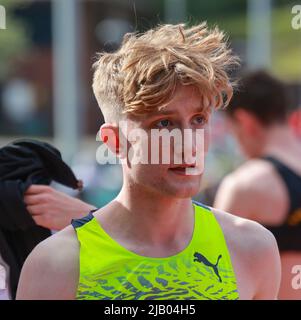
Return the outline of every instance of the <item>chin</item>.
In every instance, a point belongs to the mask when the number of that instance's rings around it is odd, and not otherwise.
[[[170,185],[166,185],[166,188],[161,188],[165,190],[160,190],[160,192],[164,193],[177,198],[191,198],[199,193],[200,189],[200,184],[201,180],[199,176],[199,178],[195,177],[194,181],[186,182],[182,182],[180,185],[179,183]]]

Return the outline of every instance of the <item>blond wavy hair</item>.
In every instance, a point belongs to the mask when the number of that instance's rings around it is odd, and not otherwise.
[[[142,34],[130,33],[125,35],[120,48],[115,53],[100,53],[94,65],[93,90],[106,122],[117,122],[124,114],[141,115],[154,110],[164,108],[171,100],[178,85],[192,85],[198,89],[204,104],[216,108],[227,105],[232,96],[233,90],[233,84],[228,75],[229,71],[238,64],[238,59],[229,48],[224,33],[216,27],[210,30],[205,22],[189,28],[185,24],[171,25],[161,25]]]

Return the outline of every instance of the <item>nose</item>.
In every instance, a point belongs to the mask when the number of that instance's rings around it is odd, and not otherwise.
[[[187,128],[183,130],[183,151],[182,155],[184,162],[185,163],[191,165],[195,165],[197,153],[197,136],[196,130],[192,130],[191,128]]]
[[[188,126],[186,126],[180,129],[181,139],[175,140],[175,149],[176,163],[186,164],[191,165],[196,165],[196,158],[199,157],[201,152],[204,148],[204,134],[203,129],[194,129]]]
[[[184,162],[189,165],[193,165],[193,168],[186,168],[186,174],[193,175],[197,175],[202,174],[204,170],[205,158],[205,129],[196,129],[192,130],[184,131]]]

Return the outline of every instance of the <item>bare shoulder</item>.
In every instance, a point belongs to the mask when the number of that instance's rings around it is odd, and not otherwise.
[[[234,265],[235,273],[239,274],[241,287],[244,288],[244,283],[249,283],[253,286],[252,299],[275,299],[278,293],[280,282],[280,258],[277,243],[272,233],[260,224],[254,221],[239,217],[224,211],[212,208],[214,214],[222,229]]]
[[[17,292],[17,299],[31,299],[35,300],[42,299],[73,299],[75,298],[79,275],[79,245],[75,231],[72,226],[69,226],[38,244],[28,257],[23,266]]]
[[[243,218],[215,208],[211,208],[222,229],[224,233],[226,238],[238,249],[245,251],[247,248],[249,252],[253,250],[256,252],[260,249],[265,250],[276,244],[276,241],[272,233],[263,226],[255,221]]]
[[[214,207],[230,212],[236,215],[258,221],[267,224],[276,224],[281,222],[284,214],[287,210],[288,202],[287,192],[283,182],[271,164],[266,161],[258,159],[248,161],[231,173],[225,177],[220,185],[215,198]]]
[[[258,181],[266,181],[267,177],[269,179],[274,172],[274,168],[269,162],[259,159],[251,159],[246,162],[239,167],[231,173],[224,178],[224,183],[228,186],[236,186],[239,188],[247,187],[248,188],[254,185],[259,186]]]

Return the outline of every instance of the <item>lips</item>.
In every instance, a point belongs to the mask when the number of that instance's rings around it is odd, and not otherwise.
[[[178,174],[185,175],[186,175],[186,169],[191,168],[195,168],[195,165],[180,165],[182,166],[173,167],[169,168],[170,171]]]
[[[196,166],[194,165],[178,165],[180,166],[175,166],[168,169],[172,170],[176,170],[180,169],[193,168]]]

